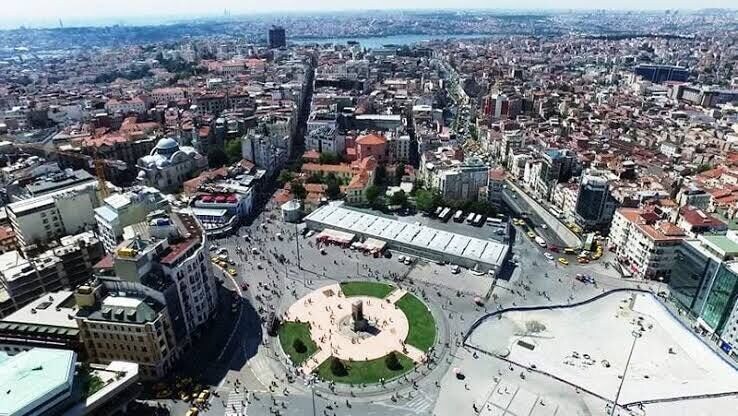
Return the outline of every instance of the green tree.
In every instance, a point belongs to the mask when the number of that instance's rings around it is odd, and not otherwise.
[[[380,189],[375,185],[371,185],[366,189],[365,194],[365,196],[368,202],[373,205],[376,202],[380,195]]]
[[[304,186],[301,182],[293,180],[291,183],[291,191],[294,196],[298,199],[300,200],[304,200],[307,194],[307,192]]]
[[[347,369],[345,365],[341,360],[336,357],[331,357],[330,368],[333,375],[340,377],[346,376],[348,373]]]
[[[331,199],[337,199],[341,196],[340,185],[338,178],[332,173],[329,173],[325,179],[326,189],[326,195]]]
[[[222,148],[216,147],[218,148],[213,148],[208,151],[208,164],[210,168],[218,168],[226,165],[228,161],[228,157],[225,152]]]
[[[239,139],[233,139],[225,143],[225,152],[228,158],[229,163],[236,163],[242,159],[242,154],[241,143]]]
[[[706,171],[712,169],[712,167],[710,164],[704,163],[698,166],[696,170],[697,173],[701,173]]]
[[[395,173],[395,183],[399,185],[402,181],[402,179],[405,174],[405,164],[401,162],[396,166]]]
[[[429,212],[433,209],[433,201],[431,192],[426,190],[419,190],[415,196],[416,205],[417,209],[422,211]]]
[[[322,152],[319,157],[319,163],[322,164],[337,164],[341,162],[342,161],[340,155],[334,152],[328,151],[324,152]]]
[[[385,185],[386,179],[386,166],[385,164],[381,164],[377,167],[375,175],[374,182],[377,185]]]
[[[403,190],[399,190],[392,195],[390,199],[390,204],[393,205],[398,206],[402,206],[404,207],[407,203],[408,199],[407,196]]]
[[[322,183],[325,181],[321,172],[315,172],[308,177],[306,181],[308,183]]]
[[[278,182],[283,185],[287,183],[292,181],[294,178],[294,174],[288,170],[284,169],[282,170],[281,170],[278,178]]]
[[[306,352],[307,351],[307,347],[303,341],[299,338],[295,338],[293,342],[293,348],[297,353],[302,354]]]
[[[388,354],[385,358],[385,364],[388,369],[393,371],[397,371],[402,370],[403,367],[398,358],[396,352],[393,351]]]

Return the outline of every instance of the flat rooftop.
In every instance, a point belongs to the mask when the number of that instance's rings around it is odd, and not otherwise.
[[[11,323],[44,326],[49,326],[73,329],[77,330],[78,326],[73,317],[77,310],[73,291],[60,291],[44,295],[0,321],[0,325]]]
[[[76,355],[73,351],[56,349],[33,348],[13,356],[8,356],[0,352],[0,390],[2,394],[0,398],[0,415],[6,415],[23,414],[27,411],[43,404],[53,396],[63,394],[66,390],[71,390],[75,369]]]
[[[386,241],[394,241],[418,250],[440,253],[463,258],[470,261],[499,266],[503,263],[507,254],[508,246],[497,241],[477,238],[441,230],[424,225],[417,225],[354,210],[346,208],[338,204],[331,204],[319,208],[306,217],[306,221],[312,221],[329,228],[336,228],[341,229]]]

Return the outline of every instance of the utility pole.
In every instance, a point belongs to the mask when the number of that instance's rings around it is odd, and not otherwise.
[[[299,235],[298,230],[297,223],[295,223],[295,241],[296,245],[297,261],[298,269],[301,270],[300,254],[299,241]]]
[[[622,378],[617,391],[616,396],[613,402],[612,408],[610,414],[612,416],[615,414],[615,411],[621,390],[625,381],[630,362],[634,351],[637,340],[642,336],[642,333],[634,330],[632,334],[634,338],[633,337],[633,342],[630,351],[623,373]]]

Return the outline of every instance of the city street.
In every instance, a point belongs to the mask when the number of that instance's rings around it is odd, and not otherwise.
[[[233,324],[225,342],[212,360],[194,360],[204,364],[203,378],[217,393],[203,413],[207,415],[238,414],[271,414],[294,415],[311,414],[313,403],[310,387],[300,377],[294,377],[290,365],[273,338],[267,335],[263,325],[271,312],[281,315],[296,299],[319,287],[348,280],[387,280],[423,298],[431,308],[439,327],[439,337],[432,364],[422,366],[408,378],[389,383],[383,389],[372,386],[349,388],[315,382],[316,414],[358,415],[409,414],[425,415],[431,413],[439,394],[441,383],[450,370],[451,361],[462,351],[462,339],[471,324],[486,313],[505,307],[574,302],[588,298],[609,289],[623,287],[642,287],[641,283],[621,279],[614,270],[598,263],[562,265],[543,256],[543,250],[515,227],[513,255],[517,260],[508,280],[478,276],[467,270],[454,275],[449,267],[417,259],[409,266],[397,261],[398,252],[391,258],[366,256],[358,252],[334,246],[324,246],[322,255],[313,237],[303,236],[303,224],[297,226],[282,222],[275,207],[268,204],[264,211],[251,225],[242,227],[239,234],[213,241],[213,253],[226,248],[238,274],[232,278],[215,266],[216,273],[224,282],[224,317]],[[230,293],[238,293],[242,300],[236,313],[230,311]],[[586,284],[573,279],[579,272],[595,277],[595,284]],[[187,405],[182,402],[171,404],[176,412],[185,410]],[[473,302],[476,297],[489,300],[482,307]],[[484,227],[473,232],[484,233]]]

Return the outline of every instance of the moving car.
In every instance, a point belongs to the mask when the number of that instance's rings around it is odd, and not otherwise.
[[[232,277],[238,276],[237,275],[237,270],[233,268],[229,269],[228,270],[228,274]]]
[[[454,274],[456,274],[460,273],[460,267],[457,265],[451,265],[451,272]]]
[[[558,262],[562,264],[563,265],[568,265],[569,263],[570,262],[566,259],[562,257],[560,258],[558,258]]]
[[[554,256],[550,253],[546,252],[545,254],[544,252],[544,255],[547,259],[552,261],[554,260]]]
[[[535,237],[535,233],[531,231],[529,231],[526,233],[529,238],[534,239]]]

